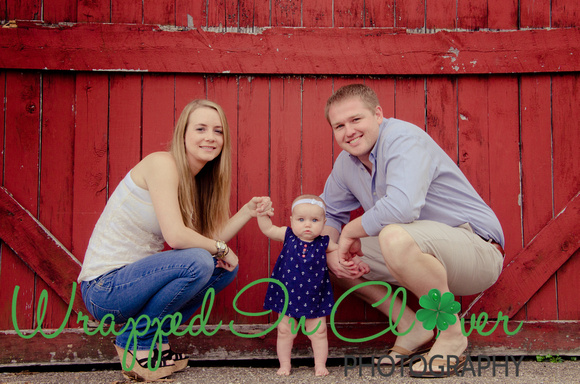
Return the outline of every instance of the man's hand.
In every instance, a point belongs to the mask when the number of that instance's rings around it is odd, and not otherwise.
[[[344,260],[340,259],[338,250],[327,253],[327,264],[330,271],[336,276],[340,278],[356,279],[369,272],[370,270],[364,261],[357,264],[352,259],[350,256],[350,260]]]

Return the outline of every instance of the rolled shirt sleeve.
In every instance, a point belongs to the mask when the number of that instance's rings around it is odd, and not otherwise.
[[[491,238],[500,244],[504,244],[503,232],[499,221],[491,209],[478,194],[456,164],[435,142],[427,133],[414,125],[398,119],[383,119],[377,141],[369,157],[373,167],[370,174],[359,159],[344,151],[338,156],[321,196],[327,204],[327,224],[341,231],[341,227],[350,220],[350,212],[359,207],[363,207],[362,226],[369,236],[377,236],[385,225],[396,223],[408,223],[418,220],[432,220],[455,227],[468,222],[477,234],[485,238]]]

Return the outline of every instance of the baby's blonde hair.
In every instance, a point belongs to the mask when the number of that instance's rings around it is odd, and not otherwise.
[[[323,210],[326,211],[326,205],[323,199],[317,195],[309,194],[304,194],[295,198],[292,203],[292,206],[294,206],[294,203],[300,200],[305,199],[313,199],[322,203],[324,207]]]

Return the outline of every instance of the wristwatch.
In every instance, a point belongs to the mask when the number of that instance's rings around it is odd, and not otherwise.
[[[223,259],[227,254],[229,250],[225,242],[221,240],[216,240],[216,243],[217,253],[213,256],[218,259]]]

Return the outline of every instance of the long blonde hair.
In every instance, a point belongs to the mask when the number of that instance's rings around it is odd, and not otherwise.
[[[177,122],[169,152],[173,155],[177,165],[179,176],[178,196],[182,218],[186,226],[205,236],[215,238],[230,216],[229,205],[231,182],[231,142],[229,128],[224,111],[218,104],[208,100],[196,99],[185,106]],[[217,112],[222,123],[224,140],[222,150],[216,158],[209,162],[194,176],[189,166],[186,153],[185,142],[185,135],[190,114],[199,108],[211,108]]]

